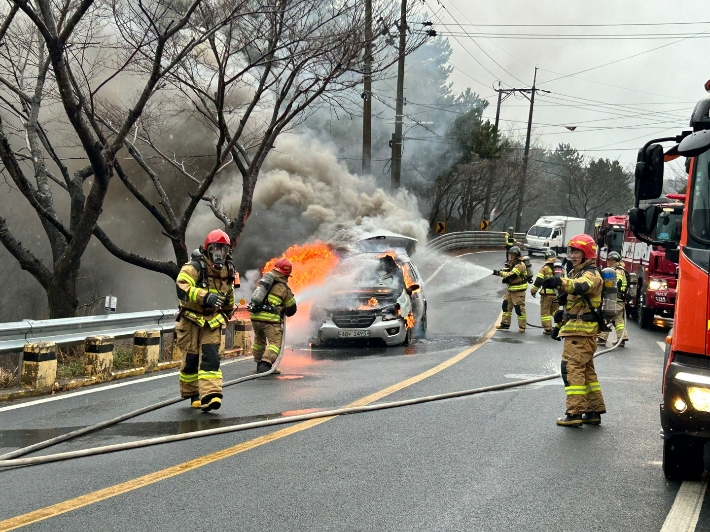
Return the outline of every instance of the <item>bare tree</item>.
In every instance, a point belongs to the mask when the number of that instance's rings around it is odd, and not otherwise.
[[[166,77],[159,106],[146,112],[130,137],[123,138],[125,147],[138,164],[142,180],[147,178],[151,184],[150,193],[144,191],[131,176],[117,167],[119,177],[130,192],[157,221],[172,244],[175,262],[148,258],[120,247],[104,231],[95,232],[104,246],[117,257],[134,265],[175,277],[188,256],[185,237],[198,205],[204,201],[222,224],[236,246],[252,210],[252,199],[262,166],[282,133],[293,129],[319,108],[326,107],[345,109],[362,79],[363,54],[369,44],[376,59],[371,71],[376,76],[397,60],[396,50],[379,37],[367,42],[364,31],[364,11],[360,0],[342,0],[336,3],[319,0],[280,0],[258,7],[255,2],[249,2],[250,11],[240,13],[183,58]],[[171,148],[173,133],[196,128],[213,146],[211,152],[202,156]],[[241,200],[233,213],[228,212],[213,185],[219,177],[226,186],[241,188]],[[391,27],[399,14],[399,4],[388,0],[374,2],[374,16],[385,27]],[[104,104],[101,121],[104,126],[117,130],[112,124],[119,109]],[[207,25],[217,15],[202,5],[200,15]],[[410,40],[406,54],[420,46],[425,37],[415,36]]]
[[[11,0],[11,7],[0,28],[0,38],[4,44],[0,52],[0,158],[3,164],[2,174],[22,195],[39,217],[51,251],[51,263],[47,265],[38,252],[21,243],[14,235],[6,219],[0,216],[0,241],[24,269],[31,273],[47,293],[50,318],[74,316],[78,306],[77,284],[82,258],[93,234],[103,233],[97,225],[113,174],[120,166],[116,157],[150,101],[177,65],[202,45],[231,19],[246,1],[233,0],[227,4],[196,0],[183,4],[153,0],[133,1],[67,0],[53,3],[48,0]],[[97,112],[98,101],[108,92],[107,86],[118,79],[129,80],[137,87],[109,127],[102,123]],[[71,173],[57,146],[64,143],[73,148],[87,164]],[[198,24],[192,21],[206,9],[215,14],[209,21],[200,15]],[[61,203],[68,205],[63,212],[56,206]],[[101,59],[112,50],[110,58]]]

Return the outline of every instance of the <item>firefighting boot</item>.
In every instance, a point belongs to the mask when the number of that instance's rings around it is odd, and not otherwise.
[[[272,368],[272,364],[266,361],[262,360],[261,362],[260,360],[257,366],[257,373],[264,373],[268,371]]]
[[[210,394],[201,399],[201,407],[203,412],[206,412],[219,409],[221,406],[221,394]]]
[[[625,339],[621,341],[620,346],[621,347],[625,347],[626,343],[628,340],[629,339]]]
[[[549,330],[543,330],[542,334],[544,335],[548,335],[548,336],[552,334],[552,330],[551,329]]]
[[[526,329],[525,328],[519,327],[519,333],[525,333]]]
[[[588,412],[581,415],[582,416],[583,423],[593,425],[601,425],[601,414],[596,412]]]
[[[194,395],[189,398],[191,403],[191,408],[197,409],[202,407],[202,404],[199,395]]]
[[[509,325],[505,325],[499,324],[500,325],[496,325],[496,329],[499,330],[509,330],[510,328],[510,326]]]
[[[602,338],[599,338],[599,336],[596,340],[597,347],[602,346],[606,347],[607,343],[607,340]]]
[[[581,427],[583,423],[583,419],[582,415],[573,415],[566,413],[564,417],[557,419],[556,424],[563,426],[577,426]]]

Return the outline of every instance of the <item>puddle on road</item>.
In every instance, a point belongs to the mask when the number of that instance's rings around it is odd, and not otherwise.
[[[289,416],[312,413],[326,410],[326,409],[311,409],[295,410],[272,414],[237,417],[219,417],[214,414],[203,415],[190,410],[189,415],[198,414],[186,419],[171,421],[141,422],[124,422],[82,437],[92,440],[102,439],[114,436],[130,436],[138,438],[163,436],[186,433],[253,422],[275,419]],[[34,429],[8,430],[0,432],[0,448],[19,448],[31,445],[72,431],[83,427],[63,427],[47,429]]]
[[[524,340],[517,339],[513,338],[497,337],[493,336],[489,341],[493,342],[497,342],[515,344],[520,344],[525,343]]]

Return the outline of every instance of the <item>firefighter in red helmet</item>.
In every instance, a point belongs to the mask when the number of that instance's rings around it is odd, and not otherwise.
[[[259,282],[250,306],[250,316],[254,333],[253,356],[257,364],[257,373],[269,372],[280,353],[283,336],[283,324],[284,316],[289,317],[294,315],[297,310],[295,297],[288,285],[288,278],[292,272],[292,264],[288,258],[279,258],[271,272],[267,272]],[[254,304],[258,290],[264,290],[263,297],[258,298],[259,303]]]
[[[238,277],[231,262],[229,237],[224,231],[214,230],[208,234],[203,247],[193,252],[191,261],[184,265],[178,275],[176,283],[180,309],[176,331],[176,342],[181,355],[180,390],[182,397],[190,398],[192,407],[208,411],[220,408],[222,399],[222,374],[220,370],[220,360],[223,349],[222,337],[225,331],[226,323],[232,316],[234,309],[234,291],[235,281]]]
[[[573,268],[566,278],[553,277],[545,279],[541,285],[545,288],[553,288],[558,290],[566,300],[563,311],[558,311],[555,317],[556,327],[552,337],[556,339],[564,338],[561,371],[566,393],[566,412],[564,417],[557,419],[557,424],[565,426],[579,426],[585,423],[597,425],[601,423],[601,414],[607,412],[594,366],[594,354],[596,347],[596,337],[604,323],[600,313],[602,286],[601,276],[595,266],[597,247],[592,237],[581,233],[568,242],[567,257],[572,262]]]

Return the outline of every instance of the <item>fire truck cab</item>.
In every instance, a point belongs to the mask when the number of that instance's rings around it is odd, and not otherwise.
[[[663,443],[663,469],[666,476],[672,479],[697,479],[704,471],[704,445],[710,438],[710,358],[708,351],[710,340],[710,98],[705,98],[696,105],[690,123],[692,131],[685,131],[676,136],[650,140],[639,152],[636,173],[635,195],[636,205],[629,213],[629,225],[636,237],[653,248],[664,248],[666,260],[678,264],[678,274],[674,326],[667,337],[660,411]],[[686,203],[680,223],[676,222],[675,227],[680,234],[678,246],[672,238],[665,240],[657,228],[663,219],[664,207],[654,203],[640,204],[641,200],[654,200],[662,195],[664,162],[681,156],[687,158],[689,172]],[[665,152],[661,143],[674,142]],[[704,86],[710,93],[710,81]]]

